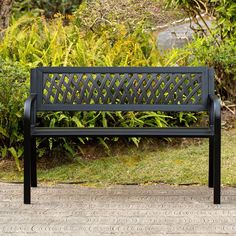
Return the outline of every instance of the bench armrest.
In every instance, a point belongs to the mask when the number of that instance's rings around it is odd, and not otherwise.
[[[31,94],[27,99],[24,104],[24,125],[29,127],[30,126],[34,124],[35,124],[36,120],[35,119],[35,109],[34,105],[35,107],[36,96],[37,98],[36,94]]]
[[[209,108],[210,124],[211,128],[213,125],[214,129],[219,129],[221,126],[221,110],[220,99],[215,95],[209,95],[210,106]]]

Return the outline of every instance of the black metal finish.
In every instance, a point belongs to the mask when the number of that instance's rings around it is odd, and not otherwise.
[[[145,136],[154,137],[193,137],[209,137],[214,135],[210,128],[205,128],[69,128],[61,127],[57,128],[39,127],[33,127],[31,134],[33,136],[39,136],[43,137],[48,136],[50,137],[55,136],[70,136],[93,137],[97,137],[95,136],[104,137],[114,136],[137,137],[141,137]]]
[[[35,137],[31,137],[31,186],[33,187],[37,187],[37,168],[36,164],[37,166],[36,159],[36,139]]]
[[[221,187],[220,189],[221,177],[221,111],[219,99],[215,95],[211,95],[209,96],[210,100],[210,104],[211,102],[210,108],[213,112],[210,113],[211,118],[210,119],[212,123],[209,124],[214,127],[214,137],[212,145],[213,153],[212,151],[213,157],[213,176],[214,196],[214,203],[216,204],[220,204],[220,195]]]
[[[48,68],[42,67],[36,69],[35,73],[38,79],[35,83],[34,93],[38,93],[37,106],[37,110],[45,111],[58,110],[77,110],[81,111],[85,110],[102,111],[109,111],[132,110],[141,111],[145,110],[176,111],[201,111],[206,109],[209,86],[208,82],[203,83],[203,79],[208,77],[208,69],[204,67],[191,68],[187,67],[158,68],[156,67],[147,68],[135,67],[104,67],[82,68],[68,68],[60,67]]]
[[[184,105],[189,104],[201,105],[202,85],[202,74],[160,74],[154,73],[150,74],[144,73],[140,74],[136,73],[132,74],[131,73],[119,74],[118,73],[112,74],[108,73],[104,74],[89,73],[69,74],[61,73],[63,74],[49,74],[43,73],[43,104],[124,104],[180,104]]]
[[[32,125],[36,124],[34,123],[35,117],[33,116],[34,112],[33,113],[34,107],[34,103],[36,99],[36,95],[30,95],[30,97],[26,100],[24,108],[24,203],[26,204],[30,204],[31,197],[30,197],[31,177],[31,160],[32,156],[31,129],[31,125]]]
[[[214,152],[214,136],[213,136],[209,138],[209,165],[208,180],[208,185],[211,189],[213,186],[213,168]]]
[[[220,203],[220,104],[218,99],[214,95],[214,70],[204,67],[92,67],[40,67],[31,70],[31,95],[27,100],[25,104],[24,129],[25,146],[24,193],[24,203],[30,203],[30,187],[37,187],[36,155],[35,138],[39,136],[126,136],[193,137],[209,137],[209,187],[214,187],[214,203]],[[197,111],[209,111],[210,126],[206,128],[123,128],[119,127],[113,128],[72,128],[60,127],[56,128],[42,127],[36,127],[36,115],[37,111]]]
[[[213,136],[209,138],[209,164],[208,181],[208,185],[211,189],[213,186],[213,170],[214,152],[214,136]],[[209,79],[208,78],[209,88],[209,94],[212,95],[214,94],[214,72],[213,68],[210,68],[209,71],[208,75]],[[209,104],[209,106],[211,110],[210,112],[209,119],[209,123],[212,130],[214,130],[214,111],[213,107]],[[210,101],[212,99],[210,99],[209,98],[209,103],[212,103]]]

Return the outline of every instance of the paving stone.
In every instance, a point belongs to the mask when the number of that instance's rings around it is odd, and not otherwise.
[[[139,236],[158,235],[182,235],[186,236],[195,235],[236,235],[236,188],[222,187],[222,205],[214,205],[212,202],[212,190],[205,186],[173,186],[161,184],[157,185],[139,186],[132,185],[128,186],[114,186],[103,188],[92,188],[75,185],[62,184],[52,186],[40,185],[36,188],[32,188],[32,205],[23,205],[23,188],[22,184],[14,184],[0,183],[0,235],[15,235],[19,236],[28,235],[63,235],[72,236],[77,235],[81,236],[100,235],[135,235]]]

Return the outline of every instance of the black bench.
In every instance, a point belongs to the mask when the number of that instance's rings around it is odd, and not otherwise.
[[[25,101],[24,123],[24,204],[30,204],[31,200],[31,187],[37,187],[36,158],[36,151],[35,138],[49,136],[82,136],[86,137],[93,136],[145,136],[168,137],[194,137],[209,138],[209,168],[208,183],[209,187],[214,187],[214,204],[220,204],[220,179],[221,127],[221,112],[219,99],[214,94],[214,70],[204,67],[116,67],[40,67],[31,70],[31,78],[30,97]],[[120,127],[112,128],[73,128],[59,127],[55,128],[43,127],[37,127],[36,123],[37,113],[43,111],[152,111],[177,112],[181,111],[186,112],[195,112],[206,111],[209,115],[209,126],[200,128],[189,128],[185,127],[173,128],[124,128]]]

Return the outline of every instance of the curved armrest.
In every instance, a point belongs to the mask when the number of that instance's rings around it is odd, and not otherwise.
[[[32,119],[32,113],[33,115],[34,111],[32,111],[32,108],[36,100],[36,94],[31,94],[33,95],[30,95],[27,99],[24,104],[24,124],[27,125],[31,125]]]
[[[210,117],[210,126],[214,126],[216,128],[220,128],[221,124],[221,110],[220,99],[215,95],[209,95],[210,105],[209,113]]]

